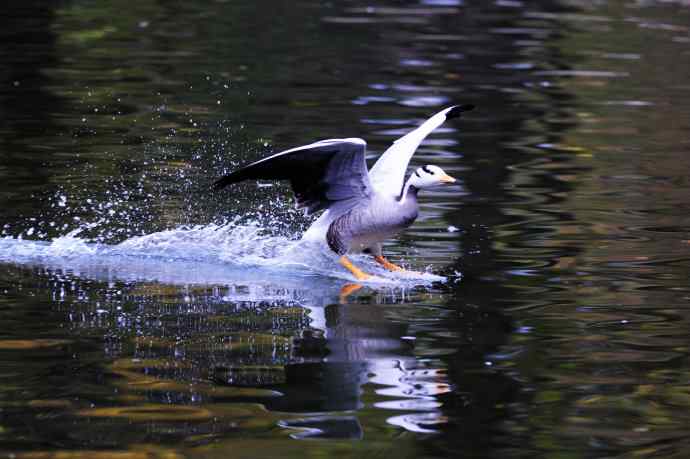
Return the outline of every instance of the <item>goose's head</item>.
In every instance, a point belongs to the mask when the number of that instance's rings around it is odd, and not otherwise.
[[[445,184],[452,184],[457,180],[445,173],[440,167],[432,165],[426,165],[415,170],[415,172],[410,176],[409,183],[412,186],[418,189],[422,189]]]

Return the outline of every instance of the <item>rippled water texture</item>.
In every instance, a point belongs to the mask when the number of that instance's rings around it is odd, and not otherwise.
[[[382,0],[378,2],[256,1],[8,1],[0,18],[0,395],[0,456],[22,458],[428,457],[567,457],[684,458],[690,454],[689,274],[690,270],[690,7],[686,1],[558,1]],[[274,183],[246,183],[215,194],[208,187],[217,176],[273,151],[331,137],[365,137],[372,160],[426,117],[453,103],[475,104],[478,109],[437,129],[420,147],[413,165],[438,164],[461,183],[423,194],[419,221],[384,249],[391,259],[421,273],[404,276],[382,272],[363,256],[356,262],[379,276],[376,282],[358,286],[327,252],[298,241],[311,220],[293,209],[288,187]]]

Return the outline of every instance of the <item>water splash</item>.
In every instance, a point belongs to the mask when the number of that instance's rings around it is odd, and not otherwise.
[[[185,226],[129,238],[117,244],[94,242],[80,236],[97,224],[85,225],[51,241],[26,240],[18,237],[0,237],[0,261],[13,263],[48,266],[87,273],[94,277],[130,281],[153,280],[177,284],[213,284],[262,279],[273,276],[322,277],[352,280],[351,275],[336,263],[336,256],[323,244],[303,241],[294,236],[273,236],[270,230],[256,224],[229,223]],[[371,283],[428,284],[446,279],[430,273],[390,273],[374,264],[366,256],[354,256],[356,262],[375,275]]]

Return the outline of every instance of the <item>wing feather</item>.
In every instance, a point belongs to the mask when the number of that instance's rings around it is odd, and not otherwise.
[[[366,141],[356,138],[324,140],[278,153],[248,165],[221,178],[214,183],[214,189],[219,190],[231,184],[251,179],[289,180],[299,208],[305,208],[310,213],[328,208],[337,202],[340,207],[350,208],[363,200],[369,199],[372,192],[365,159]]]
[[[459,117],[461,113],[473,109],[474,105],[457,105],[445,109],[437,113],[423,123],[419,127],[398,139],[385,151],[370,170],[369,175],[373,189],[378,192],[391,195],[399,195],[404,184],[407,167],[412,156],[421,143],[431,132],[442,124],[448,119]]]

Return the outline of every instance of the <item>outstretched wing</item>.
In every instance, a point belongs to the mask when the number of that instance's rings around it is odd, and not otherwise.
[[[249,165],[221,178],[214,183],[214,189],[219,190],[231,184],[250,179],[262,179],[289,180],[297,200],[297,207],[306,209],[310,213],[325,209],[337,202],[341,208],[350,208],[360,202],[369,198],[372,192],[365,159],[366,142],[358,138],[324,140],[278,153]]]
[[[434,115],[417,128],[394,142],[381,156],[374,165],[369,174],[372,186],[377,192],[399,196],[404,183],[407,167],[412,156],[424,138],[448,119],[457,118],[462,113],[473,109],[474,105],[457,105],[442,110]]]

